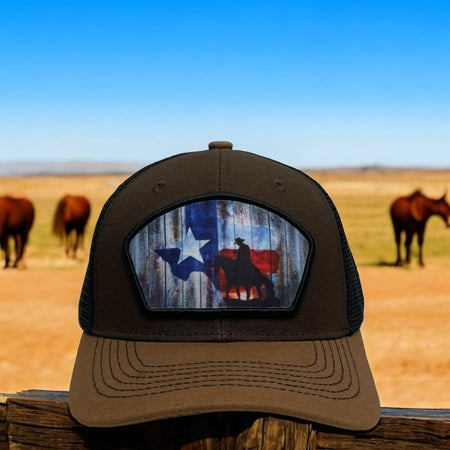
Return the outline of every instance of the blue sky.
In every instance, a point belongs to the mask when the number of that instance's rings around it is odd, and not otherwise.
[[[381,0],[229,1],[45,0],[1,0],[0,5],[0,160],[100,160],[150,163],[179,152],[204,149],[211,140],[231,140],[236,148],[258,153],[300,168],[380,164],[395,166],[450,166],[450,0]]]

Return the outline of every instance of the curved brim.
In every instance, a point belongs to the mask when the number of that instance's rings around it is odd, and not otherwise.
[[[368,430],[377,424],[380,413],[379,400],[365,353],[360,331],[353,335],[333,340],[283,342],[173,343],[128,341],[98,337],[84,334],[81,339],[70,388],[69,405],[72,416],[81,423],[93,427],[119,426],[182,416],[224,411],[246,411],[277,414],[351,430]]]

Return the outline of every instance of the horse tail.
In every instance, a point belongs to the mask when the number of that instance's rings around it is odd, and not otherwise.
[[[58,203],[54,214],[53,223],[53,234],[57,236],[62,240],[63,240],[65,229],[64,218],[65,198],[62,198]]]
[[[91,205],[88,199],[84,197],[81,197],[82,200],[85,206],[84,211],[82,222],[82,235],[84,234],[85,228],[89,219],[91,211]]]

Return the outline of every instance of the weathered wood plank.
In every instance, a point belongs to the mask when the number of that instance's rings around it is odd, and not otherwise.
[[[50,400],[44,399],[41,392],[31,392],[9,398],[7,404],[8,438],[11,450],[16,449],[26,449],[39,447],[51,449],[86,448],[107,449],[116,450],[137,448],[142,439],[142,427],[137,425],[132,427],[120,427],[109,429],[98,429],[85,427],[75,421],[69,413],[67,402],[67,394],[49,393]]]
[[[4,402],[0,401],[0,423],[5,422],[6,420],[6,402]]]
[[[268,416],[263,419],[264,420],[263,431],[261,435],[261,441],[258,447],[264,450],[271,450],[274,448],[281,448],[286,450],[311,449],[313,444],[311,437],[311,432],[312,428],[310,424],[304,423]]]
[[[47,427],[55,429],[60,428],[71,428],[77,425],[70,415],[67,403],[65,402],[50,400],[41,400],[29,399],[13,398],[8,400],[8,422],[18,424],[33,425],[37,427]]]
[[[420,418],[424,418],[428,419],[432,418],[443,419],[450,419],[450,409],[437,409],[401,408],[397,408],[381,407],[381,415],[387,417],[397,417]]]
[[[220,432],[217,428],[218,423],[213,415],[206,415],[196,419],[192,417],[188,417],[181,419],[175,419],[151,422],[143,425],[144,429],[144,440],[142,448],[151,448],[155,450],[161,450],[183,448],[183,450],[196,449],[218,450],[220,445],[219,438]]]
[[[134,426],[99,429],[85,427],[77,423],[70,415],[67,405],[67,393],[55,393],[43,391],[16,394],[8,398],[6,406],[0,402],[0,450],[22,450],[34,448],[63,449],[89,448],[114,450],[125,449],[178,449],[231,450],[255,448],[263,450],[278,448],[289,450],[306,449],[367,449],[384,448],[407,449],[431,449],[450,448],[450,410],[383,409],[380,423],[373,429],[367,432],[353,432],[339,430],[286,418],[254,413],[216,413],[152,422]]]
[[[7,407],[6,406],[6,402],[4,402],[0,398],[0,450],[5,450],[9,449],[8,438],[8,431],[7,416],[6,411]]]
[[[0,422],[0,442],[6,442],[7,440],[7,434],[8,426],[6,422]]]
[[[75,429],[37,427],[26,425],[10,424],[9,433],[10,450],[24,448],[24,449],[40,447],[47,449],[80,449],[93,448],[101,450],[125,450],[138,449],[142,440],[139,426],[108,429],[73,428]],[[131,428],[136,430],[134,433]]]
[[[325,429],[317,431],[317,440],[316,449],[323,449],[331,448],[336,449],[358,448],[365,449],[374,449],[382,446],[399,449],[426,449],[450,448],[450,419],[422,418],[415,418],[395,416],[382,416],[378,425],[372,430],[362,433],[347,433],[335,430],[329,431]]]

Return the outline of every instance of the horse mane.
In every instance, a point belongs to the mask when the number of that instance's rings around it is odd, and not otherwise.
[[[424,196],[424,195],[421,190],[422,189],[418,188],[410,195],[411,199],[413,197],[420,196]]]

